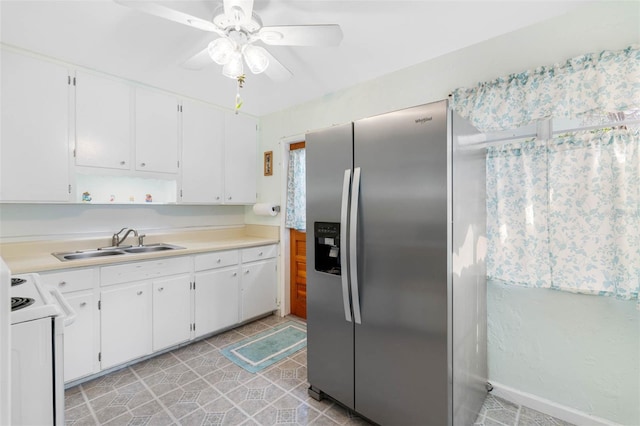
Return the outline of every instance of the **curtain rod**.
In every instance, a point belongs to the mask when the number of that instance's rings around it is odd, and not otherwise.
[[[510,136],[494,139],[486,139],[486,134],[481,133],[479,134],[458,136],[458,142],[461,147],[465,147],[482,148],[509,141],[538,137],[538,133],[532,133],[514,136]],[[634,120],[626,120],[599,125],[587,126],[565,129],[556,130],[551,132],[552,135],[582,131],[604,129],[610,127],[617,127],[627,125],[632,125],[636,124],[640,125],[640,120],[636,119]]]

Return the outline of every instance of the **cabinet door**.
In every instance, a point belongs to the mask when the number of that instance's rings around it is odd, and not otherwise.
[[[277,278],[276,265],[276,259],[272,259],[267,261],[251,263],[243,265],[241,273],[242,296],[241,321],[244,321],[277,309],[277,289],[276,282]]]
[[[68,130],[69,126],[69,75],[66,68],[4,50],[2,50],[1,82],[2,92],[1,100],[0,179],[0,201],[69,201],[69,161],[70,155]]]
[[[225,143],[224,147],[225,153],[225,196],[224,203],[229,204],[251,204],[256,202],[256,174],[257,138],[256,121],[252,118],[246,116],[227,113],[225,117]]]
[[[238,267],[196,273],[196,281],[195,297],[195,327],[196,337],[204,335],[239,323],[239,280]]]
[[[135,169],[139,171],[177,173],[178,169],[178,103],[175,97],[160,93],[136,88],[135,142],[136,164]]]
[[[131,133],[130,122],[131,110],[130,106],[131,90],[127,84],[107,78],[87,73],[77,72],[76,79],[76,164],[82,166],[99,167],[130,170],[130,159]]]
[[[102,369],[106,369],[111,367],[151,353],[152,344],[151,313],[151,284],[147,282],[135,284],[127,284],[110,289],[101,291],[101,333]]]
[[[182,178],[181,203],[200,203],[217,204],[222,203],[223,195],[223,150],[224,128],[224,112],[192,102],[185,102],[182,107]]]
[[[64,296],[65,298],[72,307],[76,313],[75,321],[64,329],[64,381],[68,382],[91,374],[97,372],[96,368],[98,357],[98,352],[94,344],[95,338],[96,324],[94,320],[97,307],[93,293],[82,292],[76,295],[72,293]]]
[[[153,283],[153,352],[187,341],[190,338],[191,305],[190,280],[188,275],[181,275],[152,282]]]

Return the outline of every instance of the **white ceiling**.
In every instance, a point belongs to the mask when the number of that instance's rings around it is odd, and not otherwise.
[[[581,5],[581,1],[472,1],[294,0],[256,0],[254,9],[265,25],[310,24],[338,23],[345,36],[339,47],[299,47],[267,46],[268,50],[295,75],[291,80],[275,83],[265,76],[248,74],[242,93],[245,102],[242,111],[259,117],[439,56],[562,14]],[[77,65],[231,108],[235,94],[235,81],[221,75],[221,67],[213,63],[202,70],[194,71],[181,68],[181,63],[205,47],[216,35],[127,8],[108,0],[74,0],[68,1],[0,0],[1,42]],[[158,2],[205,19],[210,19],[222,0],[184,0]]]

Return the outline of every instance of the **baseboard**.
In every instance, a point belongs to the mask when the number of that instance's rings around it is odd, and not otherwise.
[[[619,424],[608,420],[593,416],[583,412],[531,394],[491,381],[493,388],[491,394],[517,404],[522,405],[579,426],[620,426]]]

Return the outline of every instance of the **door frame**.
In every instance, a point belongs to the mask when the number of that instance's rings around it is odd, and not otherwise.
[[[283,316],[290,314],[291,310],[291,303],[290,298],[291,288],[290,269],[291,271],[290,256],[291,245],[289,229],[285,227],[286,204],[287,194],[287,178],[289,162],[289,157],[290,145],[296,143],[304,141],[306,135],[303,133],[295,135],[281,138],[279,143],[280,147],[280,153],[282,160],[280,164],[281,169],[280,192],[281,205],[280,224],[280,240],[281,248],[279,282],[283,283],[279,290],[279,298],[282,302],[280,308],[280,315]]]

